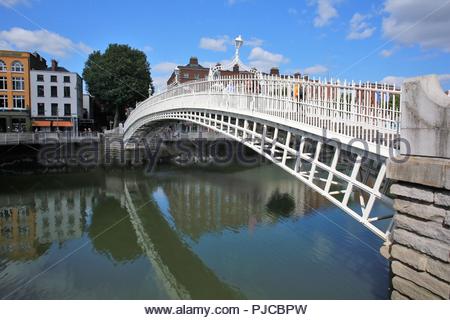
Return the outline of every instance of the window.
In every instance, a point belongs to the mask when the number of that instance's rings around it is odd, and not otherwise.
[[[13,86],[13,90],[18,91],[23,91],[24,89],[24,78],[22,77],[13,77],[12,80]]]
[[[7,90],[7,78],[5,77],[0,77],[0,90]]]
[[[189,74],[188,73],[184,73],[183,76],[184,79],[189,79]]]
[[[45,104],[43,103],[39,103],[37,104],[38,110],[38,115],[40,116],[44,116],[45,114]]]
[[[18,61],[16,61],[12,63],[11,71],[14,72],[24,72],[24,68],[22,63]]]
[[[5,61],[0,60],[0,71],[7,71],[7,68],[5,63],[3,62]]]
[[[42,82],[44,81],[44,75],[40,74],[38,74],[37,77],[37,81]]]
[[[58,114],[58,104],[54,103],[52,103],[51,106],[51,115],[53,116],[57,116]]]
[[[64,83],[70,83],[71,81],[70,80],[70,76],[64,76]]]
[[[20,109],[24,109],[25,107],[25,101],[24,96],[13,96],[13,108]]]
[[[6,95],[0,95],[0,108],[7,108],[8,106],[8,99]]]
[[[57,87],[55,86],[51,86],[51,97],[57,97]]]
[[[71,104],[64,104],[64,115],[66,116],[70,116],[71,114]]]
[[[68,86],[64,87],[64,97],[69,98],[70,98],[70,87],[66,87]]]
[[[38,97],[42,97],[46,96],[44,94],[44,86],[42,85],[38,85],[37,88],[37,95]]]
[[[51,75],[51,82],[57,82],[57,76],[55,75]]]
[[[195,74],[195,77],[193,77],[197,80],[201,79],[200,78],[200,75],[199,74]]]

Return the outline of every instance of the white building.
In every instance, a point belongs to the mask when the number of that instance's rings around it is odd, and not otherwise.
[[[93,110],[92,107],[92,97],[89,93],[84,93],[83,96],[83,110],[78,120],[79,128],[79,132],[83,132],[87,130],[93,130],[94,128]]]
[[[84,93],[83,96],[83,103],[84,115],[83,113],[84,118],[89,119],[91,119],[91,98],[90,94],[86,93]]]
[[[33,130],[46,131],[71,131],[76,135],[78,131],[78,119],[82,117],[83,107],[82,78],[76,73],[70,72],[64,68],[58,66],[56,61],[52,59],[52,66],[46,70],[30,70],[31,97],[31,114]]]

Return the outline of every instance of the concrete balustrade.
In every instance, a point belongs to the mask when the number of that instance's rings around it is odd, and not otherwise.
[[[450,158],[450,97],[444,93],[436,76],[423,77],[415,78],[405,81],[402,91],[401,137],[409,142],[410,150],[407,150],[406,145],[402,144],[401,153],[410,155],[441,158]]]

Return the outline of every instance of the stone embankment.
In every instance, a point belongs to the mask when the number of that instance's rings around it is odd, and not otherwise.
[[[406,161],[390,159],[387,166],[387,177],[393,181],[390,191],[394,199],[395,214],[393,227],[388,245],[382,248],[382,253],[391,259],[392,283],[392,299],[450,299],[450,98],[444,95],[437,78],[435,76],[412,79],[405,82],[402,89],[402,109],[401,136],[404,141],[400,152]]]

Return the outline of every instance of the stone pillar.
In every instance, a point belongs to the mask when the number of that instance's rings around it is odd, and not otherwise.
[[[389,243],[382,249],[383,253],[390,258],[392,275],[392,299],[450,299],[450,135],[450,98],[444,94],[436,77],[430,76],[407,80],[402,89],[402,104],[401,137],[408,142],[401,147],[401,153],[407,161],[388,160],[387,169],[387,177],[393,181],[390,192],[394,199],[395,217]]]

